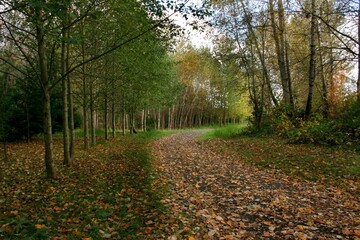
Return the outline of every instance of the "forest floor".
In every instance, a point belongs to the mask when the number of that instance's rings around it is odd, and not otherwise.
[[[360,213],[359,176],[350,174],[357,171],[359,154],[350,150],[329,150],[315,146],[288,144],[277,139],[242,138],[233,140],[212,139],[208,140],[198,139],[207,130],[188,130],[165,136],[157,132],[152,132],[102,141],[88,150],[83,150],[81,140],[77,140],[75,161],[72,167],[61,166],[62,140],[56,138],[54,142],[59,177],[54,180],[45,179],[42,140],[35,140],[30,143],[13,143],[9,145],[9,157],[7,161],[0,159],[0,239],[171,239],[312,239],[360,239]],[[333,159],[333,164],[328,164],[323,159]],[[334,171],[340,174],[331,175]]]
[[[281,173],[268,167],[264,169],[244,163],[251,153],[250,158],[254,161],[260,157],[264,161],[271,158],[269,154],[279,155],[284,154],[294,154],[315,155],[309,146],[290,146],[293,151],[289,153],[289,147],[281,143],[279,149],[275,149],[278,144],[269,142],[264,147],[253,141],[224,141],[220,140],[200,141],[196,138],[203,131],[188,131],[163,138],[154,143],[154,155],[157,160],[156,165],[160,172],[159,176],[170,186],[171,194],[165,201],[171,208],[174,216],[180,220],[184,228],[173,235],[172,239],[184,239],[184,235],[191,239],[257,239],[261,238],[270,239],[360,239],[360,199],[357,190],[360,181],[348,181],[340,187],[330,183],[310,182]]]

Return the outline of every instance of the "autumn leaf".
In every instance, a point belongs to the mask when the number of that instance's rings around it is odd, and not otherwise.
[[[40,229],[46,228],[47,227],[43,224],[35,224],[35,228],[39,230]]]
[[[61,211],[61,208],[57,206],[54,206],[53,209],[55,212]]]
[[[61,178],[55,181],[32,181],[42,174],[36,158],[17,162],[16,157],[12,163],[7,165],[4,175],[6,179],[1,187],[8,198],[0,204],[4,209],[4,221],[0,225],[0,239],[26,238],[23,234],[38,229],[46,229],[46,234],[51,238],[66,236],[70,239],[79,239],[90,240],[90,234],[96,234],[98,229],[104,229],[96,237],[112,239],[130,239],[133,235],[140,239],[155,238],[174,239],[245,239],[250,237],[259,238],[295,238],[300,239],[311,236],[320,239],[349,238],[358,238],[360,221],[358,216],[359,197],[350,189],[344,191],[338,186],[328,185],[324,182],[303,181],[272,169],[264,169],[245,164],[243,160],[247,153],[253,161],[267,161],[267,156],[271,157],[272,151],[265,152],[281,144],[271,140],[256,142],[252,139],[241,139],[230,142],[203,142],[194,139],[198,131],[184,131],[181,135],[176,134],[157,140],[149,146],[141,145],[131,140],[124,145],[109,143],[98,150],[96,145],[88,152],[81,150],[81,156],[74,164],[74,168],[59,168]],[[280,157],[294,170],[292,163],[287,161],[286,154],[296,154],[289,151],[289,146],[280,145],[286,150],[279,149],[273,153]],[[139,153],[145,149],[144,156],[152,149],[152,160],[142,165]],[[28,152],[34,152],[27,144],[22,145],[16,144],[16,149],[21,148]],[[30,175],[15,175],[18,170],[25,172],[31,168]],[[54,145],[61,154],[61,139]],[[241,149],[234,154],[226,147],[231,147]],[[23,224],[24,230],[16,233],[16,227]],[[155,184],[151,184],[152,179],[157,180]],[[31,148],[41,148],[34,144]],[[220,154],[218,148],[224,149]],[[11,180],[14,175],[18,179]],[[202,187],[196,188],[196,184]]]

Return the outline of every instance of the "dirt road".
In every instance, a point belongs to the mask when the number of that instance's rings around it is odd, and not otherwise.
[[[163,201],[170,206],[174,217],[180,220],[180,224],[168,238],[172,239],[313,239],[359,239],[360,233],[360,200],[341,191],[335,187],[326,187],[318,183],[309,183],[295,180],[271,170],[267,171],[259,170],[254,167],[242,164],[236,157],[232,156],[221,155],[212,151],[201,141],[196,138],[206,130],[197,131],[186,131],[160,139],[153,143],[153,154],[156,160],[155,164],[163,181],[167,183],[170,187],[171,196]]]

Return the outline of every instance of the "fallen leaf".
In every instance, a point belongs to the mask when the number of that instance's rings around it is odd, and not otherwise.
[[[35,228],[38,229],[42,229],[46,227],[44,224],[35,224]]]
[[[208,232],[208,236],[212,237],[213,236],[216,234],[217,230],[212,230]]]

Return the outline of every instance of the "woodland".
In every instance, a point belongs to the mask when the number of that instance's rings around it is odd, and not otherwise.
[[[313,237],[356,239],[360,237],[360,224],[358,203],[360,176],[360,46],[360,2],[353,0],[134,0],[62,0],[0,0],[0,206],[0,239],[147,239],[195,239],[252,239],[258,237],[307,239]],[[191,194],[184,184],[181,190],[170,187],[170,177],[189,173],[190,179],[198,179],[196,171],[208,167],[200,165],[183,172],[191,163],[184,161],[170,169],[158,164],[168,156],[183,156],[177,149],[164,151],[163,156],[153,152],[163,143],[158,139],[167,139],[170,146],[183,138],[163,138],[190,129],[206,129],[196,143],[226,159],[237,159],[248,167],[262,169],[270,181],[279,178],[324,184],[324,188],[336,186],[335,195],[348,204],[348,218],[339,218],[344,224],[343,228],[321,220],[297,224],[297,233],[288,231],[283,222],[277,226],[268,219],[263,220],[258,229],[243,225],[240,236],[227,231],[230,225],[219,215],[209,215],[199,208],[194,214],[226,224],[228,228],[201,226],[209,231],[198,230],[194,220],[183,220],[178,202],[173,203],[170,196],[178,200],[171,191],[184,191],[187,198]],[[207,36],[206,44],[198,46],[190,39],[195,31]],[[288,204],[286,210],[299,208],[302,215],[316,214],[313,209]],[[183,141],[190,156],[198,155],[200,150]],[[224,161],[224,177],[231,169],[233,162]],[[284,175],[272,176],[269,168]],[[321,233],[297,234],[307,230]],[[254,215],[254,223],[262,218]],[[197,183],[195,189],[203,187]]]

